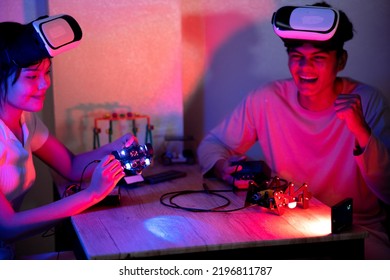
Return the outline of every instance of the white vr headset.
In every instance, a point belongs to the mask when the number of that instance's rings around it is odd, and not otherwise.
[[[274,32],[283,39],[311,40],[312,41],[325,41],[330,39],[335,33],[337,29],[339,21],[339,12],[334,9],[326,7],[308,6],[294,7],[296,6],[286,6],[279,9],[273,14],[272,21]]]
[[[57,15],[55,16],[47,16],[39,18],[24,26],[24,29],[7,51],[9,57],[11,61],[20,67],[26,67],[45,58],[50,58],[75,47],[79,44],[82,37],[82,32],[80,26],[74,18],[68,15]]]

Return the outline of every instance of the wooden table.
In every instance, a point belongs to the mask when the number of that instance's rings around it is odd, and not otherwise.
[[[203,179],[196,165],[175,165],[166,167],[149,167],[143,171],[145,175],[171,169],[186,171],[188,176],[166,182],[152,185],[120,186],[121,198],[119,206],[104,206],[94,207],[70,219],[80,244],[79,257],[89,259],[148,259],[251,259],[360,259],[364,258],[364,239],[367,233],[355,230],[339,234],[331,234],[330,208],[313,198],[308,209],[296,208],[287,210],[280,216],[268,209],[256,205],[240,210],[229,212],[193,212],[168,207],[160,204],[160,197],[165,193],[183,190],[202,190],[205,181],[211,190],[222,189],[227,190],[231,189],[216,179]],[[173,201],[179,205],[192,208],[210,209],[225,203],[224,199],[211,195],[199,193],[179,196]],[[231,200],[227,209],[235,209],[244,206],[246,192],[228,192],[220,194]]]

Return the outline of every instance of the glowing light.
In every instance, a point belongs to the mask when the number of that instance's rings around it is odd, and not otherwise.
[[[158,216],[149,219],[144,222],[144,225],[146,229],[156,236],[167,241],[174,243],[180,243],[183,239],[184,236],[188,236],[187,237],[195,232],[193,225],[198,224],[199,226],[199,221],[194,221],[189,218],[185,218],[181,216]]]
[[[314,220],[309,223],[308,223],[305,225],[306,231],[316,236],[316,235],[320,236],[322,235],[326,235],[331,233],[331,225],[329,217],[319,217],[318,220]]]
[[[292,202],[288,203],[288,208],[292,209],[296,207],[297,206],[297,202],[295,201],[296,202]]]

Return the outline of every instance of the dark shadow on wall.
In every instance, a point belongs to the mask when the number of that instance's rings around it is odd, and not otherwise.
[[[236,105],[252,90],[265,82],[266,79],[257,68],[262,59],[259,49],[261,37],[257,23],[253,23],[239,30],[230,36],[214,53],[203,76],[193,94],[191,100],[184,109],[184,132],[193,134],[198,144],[204,136],[235,108]]]

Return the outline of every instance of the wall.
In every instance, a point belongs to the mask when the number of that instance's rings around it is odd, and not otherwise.
[[[149,115],[154,126],[153,139],[155,146],[160,146],[165,134],[191,134],[199,142],[207,132],[225,117],[250,89],[274,79],[289,77],[285,50],[279,38],[273,33],[270,22],[271,13],[282,5],[303,5],[313,1],[287,0],[213,0],[207,1],[181,0],[121,0],[117,1],[99,0],[71,1],[49,0],[49,14],[69,13],[79,21],[84,31],[84,38],[78,48],[53,59],[54,119],[57,136],[75,152],[91,149],[93,142],[93,118],[112,112],[133,112]],[[390,98],[388,75],[385,68],[390,60],[387,48],[390,40],[388,32],[384,32],[384,27],[389,25],[390,1],[380,0],[373,1],[355,0],[338,1],[328,0],[330,4],[347,12],[355,27],[355,38],[345,45],[350,55],[347,67],[341,74],[375,85]],[[127,129],[122,125],[116,131],[119,135]],[[104,128],[101,137],[107,139]],[[30,1],[18,1],[27,5]],[[140,132],[141,142],[144,133]]]
[[[280,40],[273,32],[270,22],[271,15],[279,6],[308,4],[316,1],[278,0],[122,0],[115,1],[101,0],[68,1],[48,0],[49,14],[69,13],[78,20],[84,31],[84,37],[79,47],[53,59],[53,89],[54,95],[50,94],[43,114],[43,119],[66,145],[75,152],[86,150],[92,147],[92,137],[93,119],[106,113],[130,111],[150,115],[155,128],[153,138],[155,145],[161,145],[165,134],[182,134],[193,135],[198,141],[228,114],[250,89],[274,79],[288,77],[287,60],[285,50]],[[340,74],[352,77],[376,86],[390,99],[390,81],[387,67],[390,61],[389,53],[390,33],[385,30],[390,24],[390,2],[386,0],[348,0],[342,1],[328,0],[334,7],[344,10],[353,22],[356,31],[354,39],[345,45],[349,53],[349,59],[346,69]],[[23,22],[31,21],[35,16],[44,14],[46,1],[1,0],[0,9],[0,20],[12,19]],[[42,202],[41,194],[30,197],[29,206]],[[255,157],[258,153],[254,148],[250,153]],[[123,126],[117,130],[126,130]]]
[[[270,22],[271,13],[282,5],[304,5],[313,1],[250,0],[236,1],[231,0],[195,1],[133,1],[129,0],[115,1],[64,1],[52,0],[49,6],[52,13],[63,12],[73,14],[83,27],[85,36],[81,45],[75,50],[54,60],[54,71],[55,111],[57,135],[75,151],[87,149],[92,146],[92,119],[107,112],[125,110],[130,110],[150,115],[155,128],[153,138],[156,146],[160,145],[165,134],[191,134],[199,142],[207,132],[225,117],[250,89],[274,79],[289,77],[285,50],[279,38],[273,33]],[[390,39],[388,33],[382,33],[383,26],[389,26],[389,2],[383,0],[371,2],[360,0],[337,1],[329,0],[330,4],[347,12],[355,27],[355,38],[345,45],[350,55],[347,67],[341,74],[375,85],[389,96],[389,85],[385,69],[390,57],[386,47]]]
[[[183,134],[183,107],[181,55],[182,51],[180,21],[180,0],[155,1],[123,0],[114,1],[98,0],[70,1],[50,0],[49,5],[50,14],[70,14],[79,22],[84,34],[80,45],[75,49],[53,59],[53,81],[56,134],[74,152],[86,151],[93,148],[93,128],[95,119],[111,113],[124,114],[131,113],[149,116],[154,127],[152,133],[156,154],[166,134]],[[132,130],[132,122],[114,122],[113,139]],[[146,121],[141,118],[137,123],[139,141],[144,144]],[[97,126],[103,130],[98,136],[102,145],[108,141],[108,135],[105,128],[109,122],[100,122]]]

